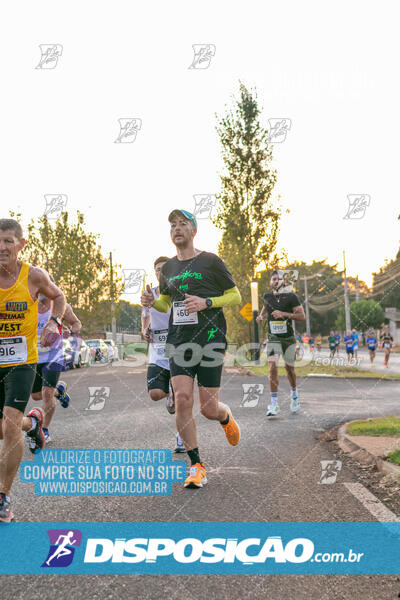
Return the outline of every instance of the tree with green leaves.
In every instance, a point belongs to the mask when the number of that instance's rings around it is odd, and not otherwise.
[[[63,291],[69,304],[73,306],[74,310],[82,322],[84,333],[92,333],[104,329],[109,320],[108,314],[111,310],[110,285],[110,272],[108,256],[104,256],[98,241],[99,235],[91,233],[86,231],[84,215],[77,210],[76,223],[70,223],[68,212],[63,212],[57,220],[53,222],[45,215],[35,220],[31,220],[27,226],[25,235],[27,242],[21,256],[27,262],[35,266],[43,267],[52,275],[56,283]],[[114,269],[114,292],[116,300],[121,294],[124,286],[122,277],[118,272],[119,264]],[[21,222],[21,215],[10,212],[10,216]]]
[[[276,171],[272,167],[272,150],[268,140],[268,132],[261,124],[260,119],[261,113],[255,91],[249,90],[240,82],[239,98],[234,99],[233,107],[228,108],[225,115],[217,118],[217,132],[220,139],[225,170],[221,176],[221,191],[218,195],[219,201],[218,212],[213,222],[222,232],[222,237],[219,247],[219,254],[230,270],[241,293],[244,305],[250,298],[250,282],[255,279],[257,270],[262,263],[267,267],[273,264],[277,258],[277,241],[281,212],[281,208],[273,198],[273,192],[277,177]],[[228,323],[229,340],[239,343],[248,339],[248,325],[236,308],[225,310]]]
[[[377,328],[381,327],[384,320],[384,311],[380,304],[372,299],[364,300],[366,299],[350,303],[351,326],[358,331],[367,331],[370,327]],[[345,330],[346,326],[345,319],[345,313],[344,306],[340,307],[338,316],[335,324],[337,329]]]
[[[380,303],[383,308],[389,307],[393,307],[400,311],[400,249],[395,258],[383,266],[378,273],[373,273],[373,283],[372,296],[376,301]]]

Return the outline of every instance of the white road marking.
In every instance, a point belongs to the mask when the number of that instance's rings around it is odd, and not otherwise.
[[[398,517],[367,489],[360,483],[356,482],[348,482],[343,484],[376,519],[381,522],[399,522],[400,518]]]

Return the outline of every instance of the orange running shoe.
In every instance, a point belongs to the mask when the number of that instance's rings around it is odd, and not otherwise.
[[[239,442],[240,438],[240,430],[239,426],[233,417],[228,406],[229,419],[228,423],[224,425],[224,424],[220,423],[225,431],[225,434],[228,441],[232,446],[236,446]]]
[[[207,483],[206,475],[206,471],[204,463],[197,463],[192,465],[190,469],[190,473],[185,482],[184,487],[191,488],[200,488]]]

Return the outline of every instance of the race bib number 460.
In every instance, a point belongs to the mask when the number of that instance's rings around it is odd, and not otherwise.
[[[198,316],[197,312],[189,314],[185,306],[183,301],[174,301],[173,304],[173,325],[181,325],[198,324]]]
[[[270,333],[273,334],[286,334],[287,332],[287,325],[286,321],[271,321],[269,322],[270,328]]]
[[[27,358],[27,346],[26,337],[22,336],[17,337],[1,338],[0,341],[0,365],[3,364],[3,365],[11,363],[22,363],[26,362]]]

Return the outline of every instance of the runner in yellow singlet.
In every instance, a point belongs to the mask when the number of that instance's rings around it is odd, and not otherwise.
[[[38,309],[38,296],[40,292],[53,301],[51,316],[42,333],[40,341],[42,346],[50,346],[57,335],[66,304],[64,294],[49,278],[48,274],[40,268],[34,267],[18,259],[18,254],[26,244],[20,224],[12,219],[0,219],[0,438],[2,442],[0,450],[0,521],[7,522],[13,519],[10,504],[10,491],[23,454],[23,444],[22,429],[31,438],[35,440],[38,448],[44,447],[44,438],[42,430],[43,412],[37,408],[32,409],[28,415],[24,417],[25,408],[29,400],[38,358],[37,341]]]

